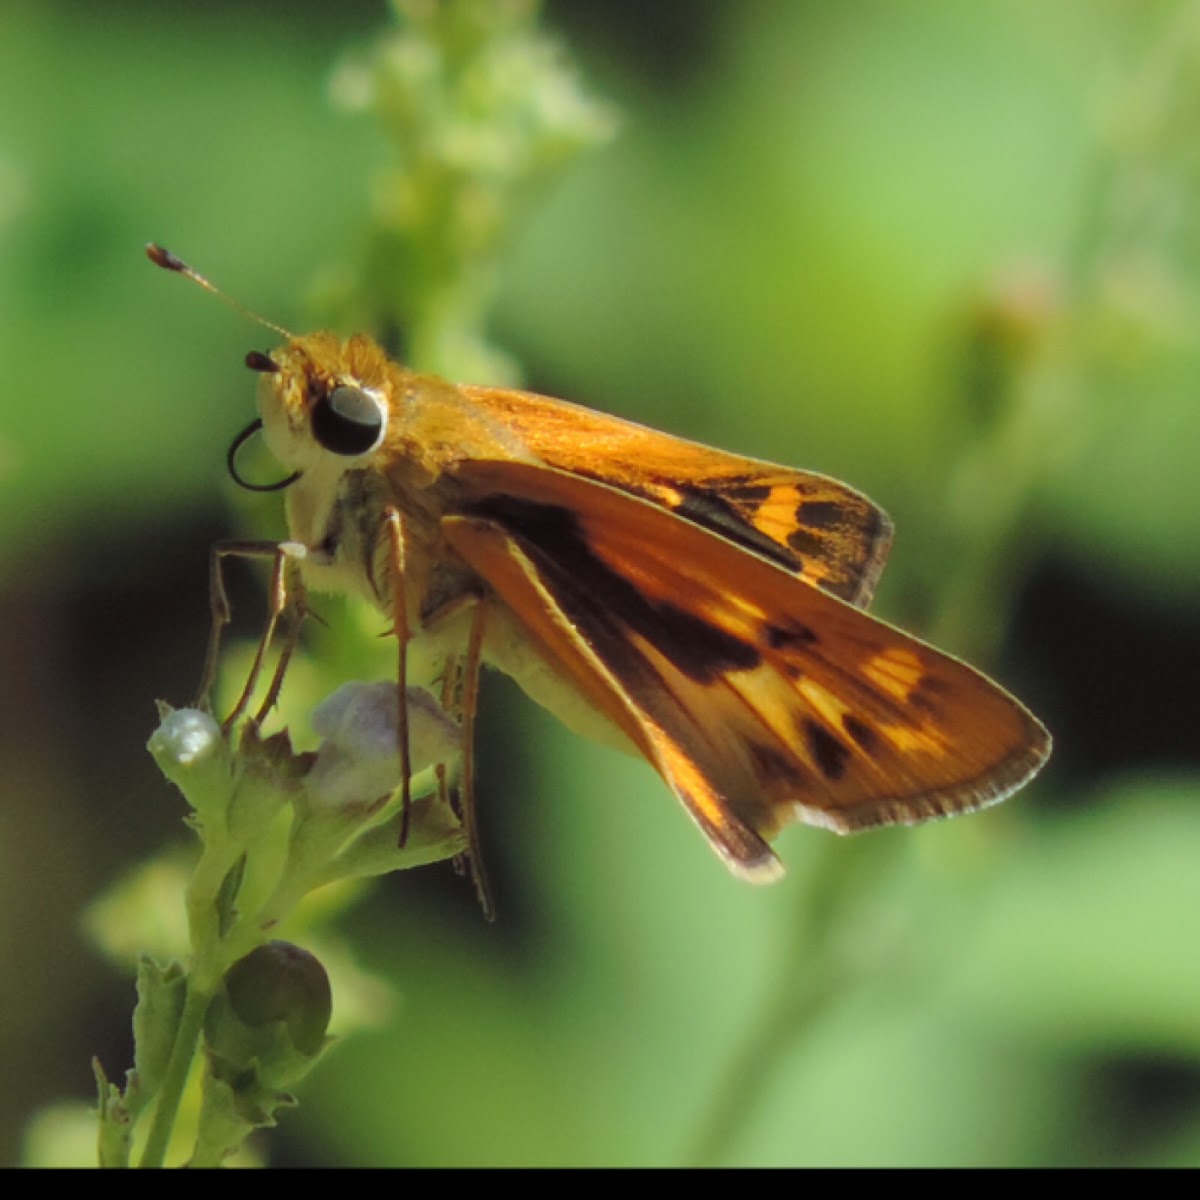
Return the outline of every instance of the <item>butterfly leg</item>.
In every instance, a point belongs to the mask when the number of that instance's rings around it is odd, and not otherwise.
[[[468,848],[465,856],[485,918],[492,920],[494,911],[481,859],[474,801],[474,733],[485,626],[486,605],[481,597],[461,594],[437,612],[425,615],[423,627],[436,625],[469,608],[471,617],[465,653],[447,659],[442,682],[442,708],[458,717],[462,734],[462,768],[459,784],[449,787],[444,766],[439,764],[437,774],[440,797],[449,803],[456,792],[459,802],[453,805],[462,821]],[[399,844],[402,848],[407,840],[411,816],[411,753],[407,705],[408,645],[411,638],[406,589],[406,541],[404,516],[398,509],[386,508],[382,520],[391,584],[390,594],[393,628],[398,644],[397,677],[399,696],[397,726],[401,779],[401,812]]]
[[[288,603],[288,566],[305,556],[306,548],[297,542],[228,541],[213,544],[210,560],[210,596],[211,626],[202,675],[195,703],[198,708],[211,709],[211,691],[215,680],[223,632],[231,617],[231,608],[224,580],[223,566],[227,557],[272,558],[273,565],[267,621],[245,687],[233,710],[223,723],[225,729],[231,727],[244,711],[256,686],[268,648],[280,618]],[[273,685],[273,692],[277,693],[281,676]]]
[[[315,616],[307,606],[307,593],[296,562],[290,558],[286,564],[284,609],[290,616],[277,664],[265,696],[253,719],[260,726],[277,702],[287,670],[298,644],[304,621],[310,615]]]
[[[462,764],[460,802],[471,877],[486,920],[494,920],[495,913],[481,853],[474,786],[475,779],[474,760],[475,728],[487,607],[482,599],[474,604],[467,649],[463,665],[462,708]]]
[[[403,847],[408,839],[411,811],[411,753],[407,701],[407,678],[409,630],[407,605],[405,532],[402,514],[393,507],[384,511],[383,520],[390,569],[393,630],[397,641],[397,680],[399,697],[397,723],[397,739],[400,761],[401,790],[399,847]]]
[[[442,684],[442,707],[460,717],[462,764],[458,786],[447,791],[444,768],[438,771],[440,798],[451,802],[459,815],[467,845],[464,858],[486,921],[494,920],[495,911],[482,857],[475,799],[474,744],[484,637],[486,626],[487,605],[484,599],[472,596],[463,598],[471,607],[471,619],[465,652],[447,661]]]

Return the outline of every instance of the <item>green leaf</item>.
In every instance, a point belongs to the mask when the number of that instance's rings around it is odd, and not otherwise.
[[[153,1096],[161,1085],[167,1063],[174,1045],[187,992],[187,977],[183,966],[176,961],[163,965],[145,955],[138,963],[137,986],[138,999],[133,1016],[136,1089],[142,1095]]]
[[[223,880],[215,900],[219,936],[224,937],[237,921],[237,901],[247,864],[247,855],[243,852]]]

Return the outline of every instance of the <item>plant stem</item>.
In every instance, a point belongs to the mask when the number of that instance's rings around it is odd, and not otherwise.
[[[160,1090],[150,1133],[139,1164],[143,1168],[157,1168],[163,1165],[182,1097],[191,1069],[204,1021],[213,993],[211,988],[199,988],[195,976],[189,982],[187,995],[176,1036]]]
[[[212,842],[205,847],[187,889],[186,902],[193,955],[184,1005],[158,1096],[150,1132],[140,1163],[142,1168],[163,1166],[183,1095],[193,1064],[207,1012],[223,969],[223,959],[215,907],[215,898],[236,854],[225,842],[224,837],[212,832]]]

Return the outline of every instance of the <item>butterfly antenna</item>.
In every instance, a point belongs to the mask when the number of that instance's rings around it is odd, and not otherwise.
[[[228,296],[206,278],[165,248],[155,243],[147,243],[146,252],[150,260],[162,269],[183,275],[224,302],[242,315],[290,340],[294,340],[295,336],[286,328],[265,318]]]

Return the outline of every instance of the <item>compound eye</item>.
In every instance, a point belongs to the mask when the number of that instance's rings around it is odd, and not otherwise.
[[[339,385],[325,395],[318,398],[313,407],[311,421],[313,436],[322,447],[337,455],[351,457],[363,455],[374,449],[382,440],[385,424],[384,409],[378,398],[365,390],[349,385]]]

